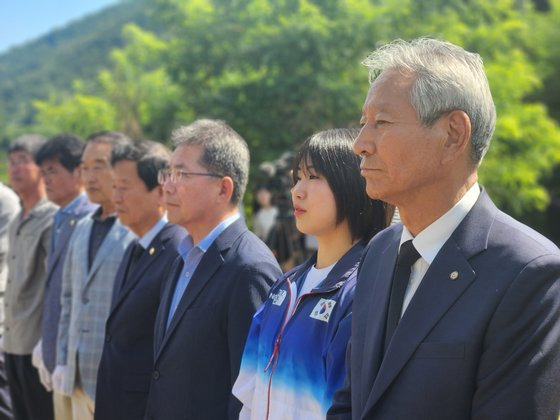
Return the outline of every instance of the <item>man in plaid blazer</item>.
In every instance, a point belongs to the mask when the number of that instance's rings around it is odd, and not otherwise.
[[[127,246],[134,236],[129,230],[119,223],[114,213],[114,206],[111,199],[112,191],[112,171],[110,160],[112,148],[122,144],[126,144],[129,140],[119,133],[109,132],[100,132],[89,136],[82,158],[81,168],[87,194],[90,200],[100,205],[98,210],[83,219],[77,224],[69,245],[63,271],[62,281],[61,310],[57,343],[57,364],[52,379],[54,391],[72,396],[72,418],[84,420],[93,419],[97,372],[104,341],[105,323],[109,313],[115,276]]]

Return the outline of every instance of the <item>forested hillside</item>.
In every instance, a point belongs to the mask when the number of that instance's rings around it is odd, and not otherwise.
[[[46,99],[51,95],[72,91],[72,83],[75,79],[94,80],[99,71],[107,66],[110,60],[109,53],[112,49],[123,45],[122,25],[131,22],[146,29],[158,31],[156,21],[149,18],[149,9],[144,2],[132,2],[128,1],[113,6],[79,20],[75,21],[36,40],[10,50],[0,56],[0,123],[3,127],[0,139],[5,140],[20,126],[26,126],[33,122],[34,110],[32,101],[38,99]]]

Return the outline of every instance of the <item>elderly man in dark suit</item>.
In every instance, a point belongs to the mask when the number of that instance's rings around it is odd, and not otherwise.
[[[168,222],[165,213],[162,188],[158,183],[158,171],[167,166],[170,152],[164,145],[148,141],[115,148],[112,152],[112,163],[114,174],[113,200],[119,220],[140,238],[130,244],[124,256],[115,280],[111,309],[106,325],[104,346],[98,372],[97,382],[95,419],[104,420],[140,419],[144,416],[153,363],[153,337],[155,317],[159,306],[162,285],[168,278],[171,265],[178,255],[177,247],[186,234],[184,229]]]
[[[437,40],[420,39],[411,42],[397,41],[379,49],[367,59],[373,81],[363,108],[361,132],[355,143],[355,152],[362,156],[362,173],[366,180],[368,194],[398,206],[402,222],[378,234],[366,249],[359,272],[353,316],[352,337],[347,357],[347,384],[335,396],[328,419],[558,419],[560,403],[560,251],[550,241],[498,210],[477,182],[477,169],[488,147],[495,125],[495,109],[480,57],[452,44]]]
[[[195,419],[220,420],[237,418],[241,405],[230,392],[238,373],[241,356],[253,314],[266,298],[271,285],[281,272],[273,256],[264,243],[248,230],[238,210],[247,182],[249,163],[249,152],[245,141],[232,129],[222,121],[200,120],[174,131],[172,136],[176,147],[171,157],[169,169],[161,172],[160,180],[163,185],[169,220],[186,228],[189,234],[179,247],[180,254],[172,270],[170,280],[165,287],[155,326],[155,357],[146,415],[147,419]]]
[[[56,347],[61,306],[62,270],[70,238],[78,221],[98,207],[90,202],[84,192],[80,169],[81,157],[85,144],[81,139],[69,134],[60,134],[48,140],[38,151],[36,160],[41,170],[49,200],[60,207],[54,215],[53,227],[51,237],[51,245],[47,258],[47,273],[41,330],[41,339],[34,348],[32,362],[37,367],[41,381],[47,390],[52,391],[52,383],[51,376],[56,366]],[[53,396],[55,419],[60,420],[72,419],[70,398],[54,391]]]

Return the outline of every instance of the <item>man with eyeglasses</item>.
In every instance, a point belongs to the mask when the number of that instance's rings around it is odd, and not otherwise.
[[[249,155],[247,143],[223,121],[199,120],[188,126],[179,128],[171,135],[176,147],[171,157],[169,169],[160,172],[159,178],[163,185],[169,220],[185,228],[189,234],[179,246],[179,256],[174,263],[169,280],[164,288],[155,326],[155,356],[146,415],[146,419],[237,419],[241,404],[231,395],[231,388],[237,376],[242,352],[253,314],[266,298],[270,287],[281,272],[276,261],[264,243],[248,230],[238,211],[248,179]]]
[[[14,419],[53,419],[53,406],[51,394],[45,390],[41,384],[37,370],[32,366],[31,357],[33,349],[39,340],[41,332],[41,321],[46,275],[46,257],[50,247],[52,219],[57,207],[47,199],[44,183],[38,166],[35,161],[38,151],[45,142],[43,137],[32,135],[25,135],[16,139],[9,148],[8,172],[12,186],[21,199],[21,211],[11,222],[9,226],[8,275],[4,300],[4,312],[5,316],[3,341],[2,345],[5,353],[5,365],[12,403]]]
[[[153,363],[153,345],[154,323],[160,301],[162,284],[167,280],[171,266],[177,255],[177,247],[186,234],[183,228],[168,222],[164,207],[162,186],[158,184],[158,170],[167,167],[170,152],[165,146],[151,141],[142,141],[116,148],[112,151],[111,162],[114,171],[113,198],[117,215],[121,223],[133,231],[139,239],[132,241],[125,253],[115,280],[111,309],[105,328],[105,340],[97,380],[95,419],[104,420],[126,420],[143,419]]]

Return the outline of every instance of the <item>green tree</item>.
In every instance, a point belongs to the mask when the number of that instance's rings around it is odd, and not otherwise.
[[[53,96],[47,101],[38,101],[34,103],[37,113],[35,120],[38,127],[47,132],[69,131],[83,135],[101,129],[116,129],[124,132],[134,138],[144,138],[165,139],[175,122],[176,112],[179,106],[180,92],[170,79],[162,63],[162,58],[168,46],[153,34],[143,30],[136,25],[130,24],[123,27],[123,35],[126,42],[124,48],[114,49],[111,53],[111,69],[100,70],[96,83],[75,81],[72,95],[59,97]],[[182,115],[189,115],[183,109]]]

